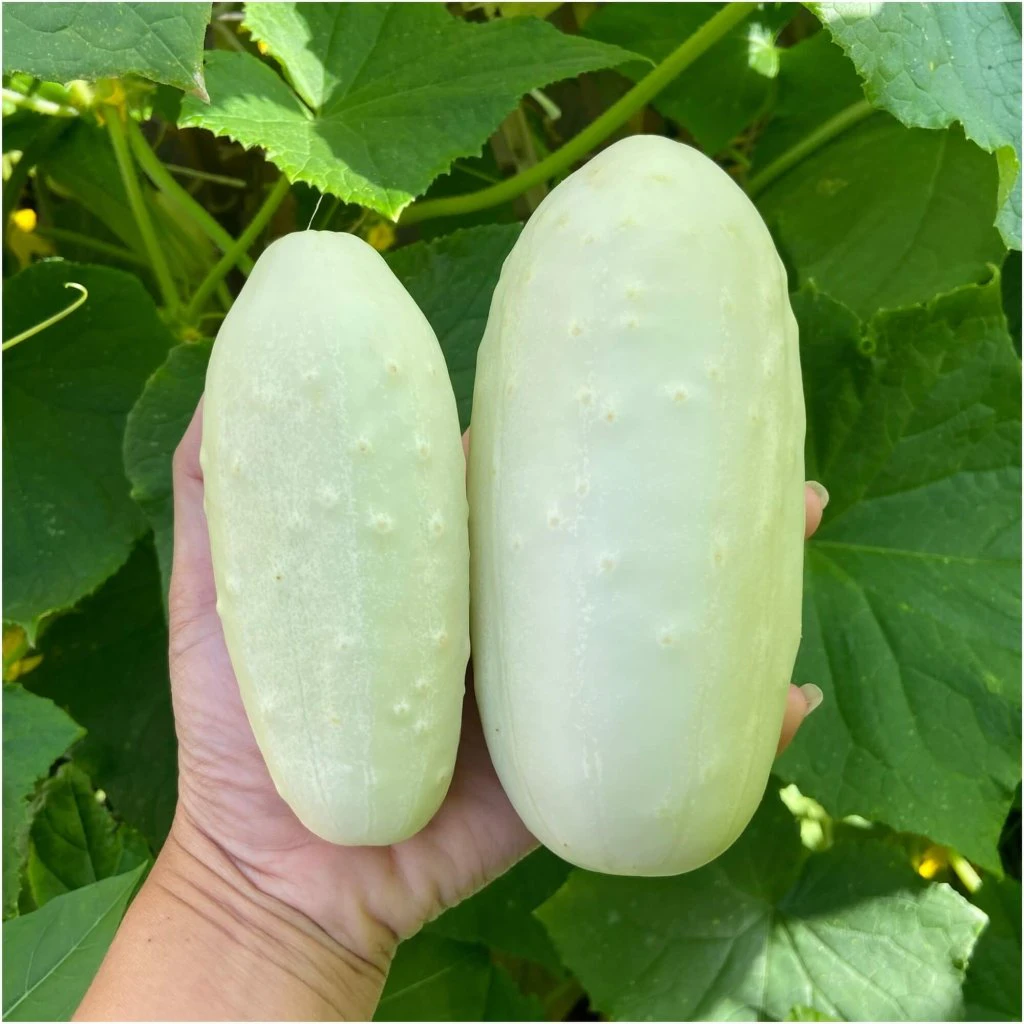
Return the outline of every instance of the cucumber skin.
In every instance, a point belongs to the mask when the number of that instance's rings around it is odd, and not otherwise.
[[[468,651],[468,547],[465,466],[454,396],[438,341],[423,315],[376,251],[351,234],[302,231],[277,240],[263,253],[218,334],[207,374],[202,451],[206,508],[221,622],[249,721],[278,791],[306,827],[331,843],[384,846],[409,837],[429,822],[448,790],[457,751]]]
[[[560,857],[587,869],[630,875],[668,875],[695,869],[723,852],[745,828],[765,789],[777,743],[800,633],[804,515],[804,417],[796,323],[788,302],[785,269],[753,204],[724,172],[697,151],[660,137],[638,136],[614,144],[554,189],[535,212],[503,267],[478,356],[470,461],[471,606],[475,687],[489,750],[504,788],[528,828]]]

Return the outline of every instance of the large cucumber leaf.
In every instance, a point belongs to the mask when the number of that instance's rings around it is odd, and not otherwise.
[[[33,265],[7,282],[3,313],[3,337],[8,340],[69,306],[79,294],[64,286],[71,281],[87,289],[87,301],[70,315],[10,349],[3,357],[4,619],[21,625],[33,643],[41,620],[50,613],[65,609],[93,591],[123,564],[147,524],[130,496],[121,455],[122,434],[128,412],[174,340],[137,277],[112,269],[54,261]]]
[[[830,851],[807,857],[794,820],[771,789],[743,836],[729,851],[703,869],[676,877],[653,879],[606,876],[575,870],[564,887],[538,911],[567,964],[581,979],[598,1010],[624,1020],[783,1020],[796,1005],[842,1020],[957,1020],[965,966],[986,916],[944,884],[926,884],[911,871],[897,847],[849,834]]]
[[[526,91],[555,81],[636,58],[621,48],[558,32],[552,25],[527,17],[473,25],[451,17],[441,4],[250,3],[246,9],[246,27],[283,67],[287,80],[249,53],[215,51],[208,53],[206,74],[211,103],[185,98],[180,123],[230,137],[246,147],[258,146],[288,177],[394,217],[460,156],[475,155]]]
[[[74,79],[94,79],[135,74],[205,96],[201,58],[206,28],[210,20],[210,3],[12,3],[4,4],[3,31],[3,73],[22,71],[43,79],[64,82]]]
[[[1020,4],[993,3],[820,3],[812,5],[865,81],[866,93],[873,103],[888,110],[906,125],[937,129],[959,121],[968,137],[997,156],[1000,176],[1000,207],[996,223],[1007,245],[1021,248],[1021,182],[1020,177],[1022,122]]]
[[[37,782],[46,775],[52,765],[84,732],[73,720],[51,702],[27,692],[20,685],[3,684],[3,832],[2,844],[3,874],[3,913],[6,918],[16,909],[21,883],[21,872],[32,813],[28,800],[33,795]]]
[[[864,325],[839,304],[811,289],[795,295],[808,415],[807,474],[830,488],[831,502],[806,554],[803,640],[796,669],[798,681],[814,681],[825,690],[825,702],[783,758],[780,770],[836,815],[854,813],[936,839],[995,871],[1001,871],[997,843],[1020,773],[1020,365],[1005,328],[998,277],[983,286],[968,286],[921,306],[880,314]]]

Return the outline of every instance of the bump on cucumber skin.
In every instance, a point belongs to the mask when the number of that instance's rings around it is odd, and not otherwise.
[[[353,235],[303,231],[284,237],[264,251],[218,334],[207,376],[203,439],[205,498],[220,618],[250,723],[277,789],[303,823],[320,837],[344,845],[385,845],[407,838],[429,822],[448,789],[457,750],[468,648],[468,538],[463,456],[455,401],[439,345],[427,321],[376,251]]]
[[[664,875],[695,869],[724,851],[748,823],[767,785],[800,634],[804,512],[804,415],[796,324],[788,302],[785,272],[761,216],[728,176],[699,152],[661,137],[639,136],[612,145],[552,191],[530,220],[504,266],[478,357],[470,464],[472,615],[475,686],[489,749],[506,792],[531,832],[563,858],[585,868],[619,874]]]

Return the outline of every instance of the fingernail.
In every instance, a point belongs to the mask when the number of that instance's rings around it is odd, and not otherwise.
[[[824,695],[820,687],[812,683],[808,683],[800,686],[799,688],[805,699],[806,705],[805,717],[809,715],[820,706],[823,701]]]
[[[819,482],[812,480],[807,480],[806,484],[819,498],[822,510],[826,508],[829,502],[830,498],[828,490]]]

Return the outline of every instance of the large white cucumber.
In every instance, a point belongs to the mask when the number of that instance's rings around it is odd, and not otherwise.
[[[206,505],[220,618],[247,714],[271,775],[282,796],[310,831],[339,844],[390,844],[414,834],[433,816],[448,788],[457,749],[468,647],[468,546],[464,464],[456,406],[442,354],[429,324],[379,254],[354,235],[308,231],[283,237],[264,251],[218,334],[207,374],[202,450]]]
[[[694,869],[723,852],[745,827],[764,791],[779,734],[799,637],[804,516],[803,458],[804,418],[796,324],[788,302],[785,272],[765,225],[747,197],[721,169],[695,150],[660,137],[632,137],[610,147],[556,188],[539,206],[504,265],[478,358],[470,462],[472,617],[475,684],[490,753],[505,789],[529,829],[561,857],[591,870],[661,876]]]

